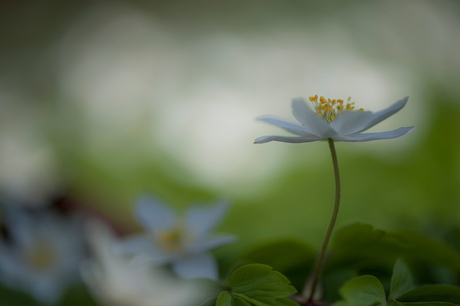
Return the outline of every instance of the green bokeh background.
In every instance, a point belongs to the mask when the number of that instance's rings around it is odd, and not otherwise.
[[[338,227],[358,221],[365,222],[386,230],[408,230],[441,239],[458,226],[460,219],[460,86],[460,62],[456,46],[460,46],[459,29],[460,5],[455,1],[408,1],[403,4],[398,1],[213,1],[166,1],[94,2],[88,1],[5,1],[0,6],[0,82],[3,88],[12,87],[28,96],[30,100],[21,107],[34,109],[40,117],[41,135],[53,150],[59,165],[59,171],[65,182],[61,192],[81,205],[102,213],[128,232],[141,230],[132,213],[135,197],[144,192],[153,192],[179,209],[197,201],[208,202],[220,197],[229,198],[234,205],[219,231],[237,234],[240,239],[236,244],[222,248],[215,253],[223,263],[229,264],[254,245],[282,238],[294,238],[303,240],[318,248],[321,242],[332,210],[334,185],[333,171],[326,142],[296,145],[273,143],[255,147],[254,150],[271,150],[288,145],[282,169],[254,183],[254,192],[239,192],[235,190],[197,184],[194,172],[160,149],[143,150],[143,144],[150,139],[141,132],[127,135],[121,146],[133,146],[133,155],[108,149],[109,154],[96,154],[83,142],[85,121],[79,122],[79,103],[70,124],[60,117],[60,108],[67,102],[61,94],[58,67],[48,65],[54,47],[72,26],[95,7],[136,10],[163,23],[193,40],[223,32],[239,37],[270,39],[270,31],[281,26],[320,35],[319,29],[332,20],[353,12],[356,19],[342,21],[340,30],[352,40],[357,55],[379,64],[401,67],[417,77],[417,86],[408,87],[409,105],[394,117],[391,128],[418,124],[413,132],[389,146],[385,143],[337,143],[343,190]],[[62,305],[92,305],[83,287],[71,290]],[[24,296],[2,290],[0,297],[0,305],[34,305]],[[420,27],[408,14],[406,23],[400,21],[402,9],[427,20],[426,28]],[[384,36],[385,29],[390,28],[397,18],[398,34]],[[452,43],[446,46],[430,39],[439,35]],[[439,23],[448,12],[447,27],[450,31],[445,33]],[[300,93],[294,92],[283,102],[289,110],[289,100]],[[258,134],[241,141],[251,143]],[[460,239],[455,236],[449,240],[454,243]],[[111,113],[110,105],[105,112]],[[423,100],[413,100],[414,96]]]

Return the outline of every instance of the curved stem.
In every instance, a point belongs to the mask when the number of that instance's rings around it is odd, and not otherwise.
[[[337,156],[333,139],[329,138],[328,141],[331,153],[334,171],[335,177],[335,198],[334,207],[330,222],[324,239],[319,253],[316,261],[315,268],[311,285],[311,289],[308,301],[312,301],[315,293],[316,288],[322,272],[324,264],[326,250],[338,215],[340,200],[341,187],[340,180],[340,176]]]

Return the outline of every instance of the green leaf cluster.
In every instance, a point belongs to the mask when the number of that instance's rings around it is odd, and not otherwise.
[[[391,287],[390,292],[387,298],[383,285],[375,276],[367,275],[356,277],[346,282],[339,290],[343,299],[333,305],[335,306],[432,306],[456,306],[460,305],[460,288],[454,286],[444,285],[428,285],[415,288],[412,276],[408,267],[401,259],[397,259],[391,280]]]
[[[368,224],[357,223],[344,228],[337,232],[334,238],[332,246],[332,255],[328,263],[328,269],[336,269],[344,265],[362,265],[362,263],[371,260],[375,265],[376,261],[390,266],[397,258],[402,257],[411,262],[420,262],[428,265],[445,267],[456,271],[460,271],[460,253],[448,246],[440,242],[418,234],[401,232],[396,232],[392,233],[377,229]]]
[[[227,286],[228,290],[221,292],[217,299],[216,306],[293,306],[298,305],[297,303],[287,298],[298,291],[293,287],[285,276],[278,272],[274,271],[272,267],[260,264],[250,264],[239,267],[235,270],[229,278]]]
[[[374,275],[380,279],[385,289],[389,289],[393,265],[397,258],[402,258],[411,265],[416,279],[421,283],[430,284],[435,283],[458,284],[460,273],[460,253],[444,243],[419,234],[404,232],[387,232],[374,228],[370,225],[357,223],[346,227],[338,231],[335,235],[329,252],[329,256],[324,268],[324,281],[326,282],[329,276],[341,271],[355,271],[357,275]],[[337,300],[338,296],[334,294],[335,289],[326,288],[326,298],[331,301]]]

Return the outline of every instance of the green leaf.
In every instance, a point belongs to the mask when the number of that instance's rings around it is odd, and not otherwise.
[[[398,259],[395,264],[391,281],[391,287],[389,297],[390,299],[394,299],[398,297],[412,289],[414,285],[412,276],[409,269],[402,259]]]
[[[446,285],[430,285],[426,286],[422,286],[414,289],[404,294],[396,299],[400,302],[445,302],[457,304],[460,304],[460,288],[452,286]]]
[[[252,306],[252,305],[243,299],[239,297],[235,296],[234,299],[235,306]]]
[[[316,250],[308,244],[301,240],[290,238],[292,239],[281,239],[265,243],[252,248],[252,249],[242,257],[251,263],[265,264],[271,266],[274,270],[278,271],[289,278],[293,286],[300,290],[303,288],[305,281],[306,275],[309,275],[314,264],[316,256]]]
[[[251,306],[251,304],[250,304],[241,298],[234,296],[232,296],[230,292],[226,291],[223,291],[219,296],[215,305],[218,306]]]
[[[342,300],[341,301],[337,301],[337,302],[332,305],[334,306],[350,306],[348,303]]]
[[[373,276],[366,275],[354,278],[348,281],[341,287],[339,291],[341,295],[346,303],[343,305],[361,306],[382,305],[386,306],[386,297],[384,289],[382,285],[378,279]],[[341,305],[340,302],[336,304]]]
[[[359,248],[364,245],[368,245],[374,242],[379,242],[383,239],[385,239],[386,233],[384,230],[374,229],[373,225],[368,224],[357,223],[345,227],[339,230],[334,237],[332,248],[338,251],[346,251],[351,250],[357,247]]]
[[[200,304],[200,306],[215,306],[217,302],[217,297],[213,297],[215,298],[211,298]]]
[[[455,285],[459,283],[457,273],[450,269],[445,267],[441,267],[437,266],[439,267],[434,267],[430,269],[429,269],[431,276],[432,274],[433,281],[429,283],[438,284],[451,285]]]
[[[223,291],[219,296],[216,303],[216,306],[234,306],[234,303],[233,303],[231,294],[227,291]]]
[[[460,306],[457,304],[450,303],[444,302],[425,302],[407,303],[403,303],[392,300],[393,304],[390,304],[389,302],[388,306]]]
[[[392,300],[388,302],[388,306],[458,306],[460,305],[446,302],[418,302],[412,303],[414,302],[406,303],[399,302],[395,300]]]
[[[216,306],[216,301],[219,295],[224,289],[223,285],[213,280],[202,278],[196,278],[198,279],[183,280],[184,285],[188,284],[191,286],[197,286],[203,290],[193,291],[193,298],[204,302],[201,303],[200,306]]]
[[[251,264],[239,268],[234,272],[230,278],[229,285],[234,296],[241,298],[248,302],[257,306],[280,305],[297,305],[297,303],[291,300],[284,298],[296,293],[296,289],[292,286],[287,278],[280,273],[273,270],[270,266],[258,264]]]
[[[269,305],[284,306],[298,306],[300,305],[296,302],[292,300],[284,298],[278,298],[276,299],[275,300],[275,304],[271,304]]]
[[[240,259],[232,264],[228,269],[226,275],[224,279],[227,281],[229,280],[234,271],[243,266],[246,265],[254,263],[254,262],[251,261],[246,259]]]
[[[446,267],[460,272],[460,253],[456,252],[453,248],[439,241],[414,233],[394,233],[399,239],[404,240],[410,245],[410,249],[404,249],[405,253],[404,257],[408,259],[415,259],[436,266]]]
[[[345,282],[359,275],[357,273],[355,270],[348,269],[344,269],[346,270],[336,271],[323,276],[322,280],[323,288],[323,299],[329,301],[336,301],[340,299],[339,288],[343,286]]]
[[[401,257],[410,262],[417,262],[426,266],[439,266],[448,268],[458,272],[460,269],[460,254],[450,247],[443,243],[424,236],[412,233],[398,232],[393,233],[375,229],[371,225],[358,223],[346,227],[339,230],[335,236],[331,247],[332,251],[325,268],[325,273],[351,267],[363,270],[374,268],[378,263],[383,267],[393,266],[394,261],[398,258]]]

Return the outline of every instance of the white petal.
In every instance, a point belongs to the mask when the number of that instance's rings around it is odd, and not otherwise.
[[[200,255],[192,256],[183,258],[177,262],[173,263],[172,268],[176,275],[180,277],[185,279],[198,278],[208,278],[214,280],[218,280],[218,270],[216,261],[212,255],[208,254],[202,254]]]
[[[334,140],[346,142],[364,142],[378,140],[394,139],[402,136],[414,129],[414,127],[403,127],[398,129],[390,131],[383,132],[369,133],[357,133],[349,135],[343,136],[339,136],[333,137]]]
[[[409,97],[406,97],[402,99],[394,103],[394,104],[387,108],[378,112],[374,113],[372,119],[369,123],[362,131],[366,130],[381,122],[382,121],[396,113],[400,110],[405,106],[407,102]]]
[[[156,253],[141,253],[135,256],[131,259],[129,263],[132,267],[136,267],[147,264],[156,265],[161,265],[172,262],[178,256],[175,254],[167,254],[160,252]]]
[[[352,111],[338,116],[330,125],[337,133],[339,135],[347,135],[359,132],[366,128],[370,122],[373,118],[373,114],[370,112]]]
[[[333,131],[330,127],[328,123],[321,118],[311,110],[303,99],[300,98],[292,100],[292,104],[293,114],[296,119],[301,123],[310,131],[314,134],[318,136],[328,138],[332,136]]]
[[[237,237],[232,235],[215,235],[208,238],[203,239],[200,241],[198,241],[191,246],[189,247],[188,252],[191,253],[201,253],[213,250],[225,245],[233,243],[237,240]]]
[[[148,239],[146,235],[138,235],[116,241],[113,245],[113,251],[117,253],[124,254],[133,254],[149,252],[159,252],[158,247],[155,246],[152,240]]]
[[[226,215],[228,211],[229,207],[228,203],[221,201],[215,205],[207,206],[194,206],[188,209],[186,213],[186,223],[188,228],[190,228],[196,236],[197,240],[205,236],[219,224],[221,223],[223,219]]]
[[[14,283],[14,280],[17,276],[22,274],[24,270],[24,266],[20,262],[20,258],[17,254],[17,252],[13,252],[9,247],[3,247],[3,244],[0,250],[1,254],[0,259],[0,268],[5,279],[14,279],[10,281]]]
[[[136,210],[136,215],[139,221],[148,229],[154,232],[161,230],[166,230],[170,229],[175,226],[177,219],[174,210],[157,199],[152,197],[142,197],[138,202]]]
[[[32,289],[32,295],[38,300],[44,303],[49,305],[53,305],[57,303],[61,298],[63,294],[63,289],[62,284],[55,281],[49,280],[43,280],[43,279],[38,282],[35,282],[32,286],[31,291]]]
[[[290,143],[300,143],[311,142],[325,139],[327,138],[323,138],[315,136],[308,137],[304,136],[300,137],[296,137],[276,136],[263,136],[256,139],[255,139],[254,143],[257,144],[268,143],[266,142],[276,141]]]
[[[35,237],[35,227],[37,226],[36,221],[31,216],[23,207],[19,206],[5,205],[5,222],[10,231],[11,237],[15,244],[17,244],[21,247],[27,247],[34,243]]]
[[[288,120],[274,116],[261,116],[263,117],[258,117],[256,120],[262,121],[282,128],[290,132],[303,136],[310,136],[314,133],[306,127],[294,122],[292,122]]]

